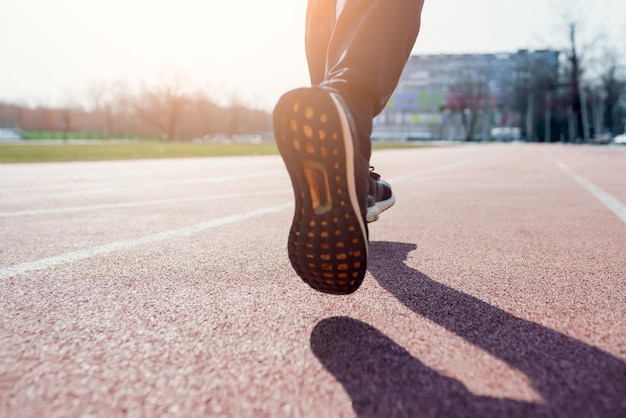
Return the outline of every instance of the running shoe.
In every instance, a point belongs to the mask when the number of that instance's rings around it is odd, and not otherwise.
[[[395,196],[389,183],[381,179],[380,175],[374,172],[374,168],[370,166],[369,190],[367,200],[368,205],[366,218],[368,223],[378,220],[380,213],[390,208],[395,202]]]
[[[366,272],[368,257],[368,231],[367,227],[368,207],[367,166],[361,167],[355,158],[354,127],[344,103],[339,95],[327,89],[313,87],[294,90],[287,93],[280,99],[273,113],[274,132],[277,145],[290,176],[295,196],[295,210],[288,238],[288,254],[293,268],[303,281],[318,291],[333,294],[351,294],[361,285]],[[374,198],[373,217],[381,211]],[[380,202],[390,200],[388,196]]]

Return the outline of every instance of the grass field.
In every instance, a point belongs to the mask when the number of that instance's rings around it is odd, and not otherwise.
[[[251,155],[264,155],[277,154],[277,149],[274,143],[246,144],[233,143],[229,144],[146,142],[110,143],[103,142],[95,143],[64,143],[60,141],[52,143],[24,142],[16,143],[0,143],[0,163],[75,161],[85,161],[139,159],[170,158]],[[385,148],[414,147],[416,144],[398,143],[374,143],[374,149]]]
[[[273,143],[249,144],[212,144],[190,143],[142,142],[132,143],[97,143],[93,144],[83,143],[61,143],[14,143],[0,144],[0,162],[4,163],[19,162],[85,161],[137,159],[198,157],[239,155],[259,155],[274,154],[278,151]]]

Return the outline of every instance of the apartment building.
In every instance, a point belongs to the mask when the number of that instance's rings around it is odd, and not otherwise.
[[[386,108],[374,121],[373,139],[433,139],[456,140],[493,138],[510,139],[521,136],[527,129],[528,115],[536,113],[534,92],[543,85],[555,85],[558,77],[559,63],[559,52],[550,50],[532,51],[521,50],[514,53],[482,54],[448,54],[411,56],[405,68],[395,91]],[[532,102],[528,101],[532,94]]]

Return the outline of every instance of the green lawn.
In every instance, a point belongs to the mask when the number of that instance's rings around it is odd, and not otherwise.
[[[245,155],[264,155],[277,153],[276,146],[272,143],[250,144],[211,144],[189,143],[143,142],[131,143],[98,143],[94,144],[78,143],[14,143],[0,144],[0,163],[17,162],[86,161],[109,160],[198,157]]]
[[[64,143],[60,141],[56,143],[40,143],[34,142],[8,143],[0,144],[0,163],[33,162],[76,161],[116,160],[133,159],[172,158],[223,156],[258,155],[277,154],[277,149],[274,143],[246,144],[222,144],[188,143],[149,142],[107,143],[101,142],[92,144],[84,143]],[[414,147],[418,144],[396,143],[374,143],[374,149],[406,147]]]

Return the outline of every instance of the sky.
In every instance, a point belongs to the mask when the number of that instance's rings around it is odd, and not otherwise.
[[[60,105],[88,100],[93,86],[123,80],[133,88],[154,82],[165,74],[174,74],[196,89],[205,90],[219,102],[226,103],[235,96],[250,106],[269,110],[284,91],[309,84],[303,41],[306,0],[0,0],[0,100],[33,105]],[[524,0],[425,0],[421,29],[413,54],[512,52],[522,49],[560,48],[567,45],[566,16],[581,21],[581,39],[592,39],[603,33],[607,42],[619,50],[626,51],[626,2],[615,0]]]

